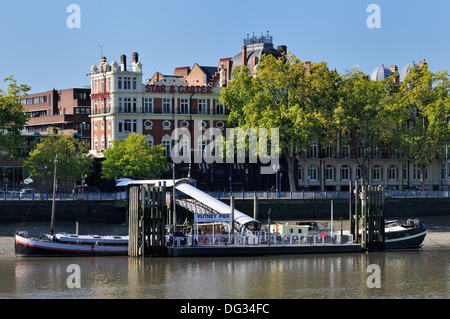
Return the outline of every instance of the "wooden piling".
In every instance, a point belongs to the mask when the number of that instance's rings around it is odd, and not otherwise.
[[[130,188],[129,205],[129,256],[134,257],[161,256],[166,256],[166,245],[165,236],[168,208],[166,200],[166,185],[161,185],[155,186],[143,185]]]

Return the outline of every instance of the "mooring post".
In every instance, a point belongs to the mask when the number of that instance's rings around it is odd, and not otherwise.
[[[230,196],[230,208],[232,217],[231,226],[231,235],[234,236],[234,213],[235,215],[234,206],[234,196]]]
[[[255,194],[254,199],[254,219],[257,220],[258,220],[258,198]]]

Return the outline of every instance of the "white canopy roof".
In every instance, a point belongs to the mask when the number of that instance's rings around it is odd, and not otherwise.
[[[228,205],[191,185],[192,181],[191,179],[180,179],[175,181],[175,188],[180,191],[196,200],[204,205],[221,214],[227,214],[231,213],[231,207]],[[140,185],[143,184],[157,185],[160,182],[162,186],[165,182],[166,187],[173,187],[173,180],[141,180],[121,179],[116,181],[116,186]],[[258,221],[252,218],[236,209],[234,211],[234,221],[242,225],[249,223],[259,223]]]
[[[215,198],[187,183],[182,182],[180,183],[176,183],[175,188],[180,191],[191,197],[221,214],[228,214],[232,212],[230,206]],[[258,221],[239,211],[235,209],[234,212],[234,221],[242,225],[253,222],[258,223]]]

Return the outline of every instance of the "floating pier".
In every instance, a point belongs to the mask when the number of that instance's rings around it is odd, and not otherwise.
[[[361,251],[361,244],[354,240],[351,234],[345,235],[324,231],[303,233],[299,228],[298,233],[274,234],[270,232],[270,224],[268,231],[262,231],[260,222],[256,219],[258,215],[258,199],[254,197],[254,219],[234,208],[233,197],[228,205],[214,198],[191,185],[192,181],[184,179],[176,181],[133,181],[128,183],[129,193],[129,256],[136,257],[161,257],[168,256],[172,257],[215,256],[244,256],[290,254],[335,253],[349,253]],[[194,214],[194,224],[189,234],[177,231],[176,225],[175,204],[183,207]],[[172,188],[172,192],[178,191],[183,194],[177,198],[166,194],[166,188]],[[166,223],[172,219],[173,223]]]

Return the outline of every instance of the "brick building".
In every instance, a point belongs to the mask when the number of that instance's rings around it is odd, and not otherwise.
[[[21,100],[25,110],[29,113],[31,117],[24,128],[24,135],[47,135],[50,127],[55,129],[62,134],[76,134],[83,135],[83,141],[90,142],[90,120],[89,116],[91,111],[90,94],[90,89],[77,88],[58,90],[54,89],[50,91],[28,95]]]
[[[50,180],[42,182],[42,176],[38,176],[30,178],[28,171],[23,168],[23,161],[36,146],[40,137],[55,133],[70,134],[77,138],[83,137],[84,142],[90,142],[90,120],[89,115],[91,110],[90,103],[90,89],[78,88],[68,89],[58,90],[54,89],[49,91],[27,95],[21,101],[25,110],[31,116],[24,128],[22,133],[25,137],[24,143],[18,147],[19,151],[19,156],[13,159],[0,152],[0,188],[6,187],[17,190],[23,187],[30,187],[35,188],[40,191],[44,188],[45,192],[50,190]],[[74,185],[70,185],[70,190]]]

